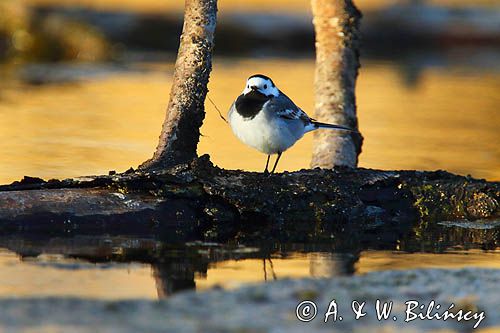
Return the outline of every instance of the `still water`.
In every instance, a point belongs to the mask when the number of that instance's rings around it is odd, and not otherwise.
[[[177,246],[144,239],[79,237],[75,239],[25,240],[0,239],[0,297],[75,297],[114,300],[121,299],[161,299],[180,291],[194,289],[201,291],[213,288],[234,288],[251,283],[256,283],[288,278],[321,278],[355,274],[363,274],[374,271],[423,268],[450,268],[475,267],[500,269],[500,248],[480,249],[475,246],[465,247],[452,247],[439,251],[434,247],[423,251],[381,250],[369,249],[337,252],[327,245],[273,244],[269,246],[234,246],[206,243],[191,243]]]
[[[71,296],[103,299],[162,298],[185,289],[203,290],[214,287],[233,288],[244,284],[287,278],[310,277],[327,277],[391,269],[481,267],[500,268],[500,251],[497,234],[487,242],[481,233],[472,244],[459,238],[455,243],[437,247],[440,237],[425,247],[421,241],[409,247],[398,244],[367,246],[339,251],[327,244],[291,245],[276,244],[251,246],[192,243],[175,246],[154,240],[122,238],[60,238],[44,240],[11,237],[0,241],[0,297],[18,297]],[[168,63],[135,63],[124,66],[67,65],[35,66],[2,69],[0,84],[0,183],[7,183],[28,175],[46,178],[61,178],[126,170],[149,158],[155,148],[169,94],[172,66]],[[500,70],[471,66],[426,66],[409,69],[395,62],[368,60],[363,63],[357,90],[360,129],[365,139],[359,166],[384,169],[441,169],[491,180],[500,180],[500,122]],[[310,59],[268,59],[254,60],[216,59],[211,79],[209,96],[224,112],[240,92],[247,76],[256,73],[266,73],[307,112],[312,113],[314,60]],[[264,156],[239,143],[211,104],[207,103],[199,154],[210,153],[213,162],[221,167],[261,171],[265,162]],[[279,171],[307,168],[310,160],[312,138],[309,134],[283,156]]]
[[[0,183],[8,183],[27,175],[45,178],[59,178],[106,173],[110,170],[122,171],[136,166],[151,156],[156,144],[168,99],[172,68],[170,64],[132,64],[124,68],[57,66],[33,66],[11,71],[24,80],[4,79],[0,83]],[[419,70],[418,77],[409,80],[407,71],[396,64],[379,61],[368,61],[363,64],[358,83],[357,92],[360,129],[365,139],[359,163],[361,167],[385,169],[417,169],[426,170],[445,169],[455,173],[493,180],[500,180],[500,111],[500,71],[461,67],[426,67]],[[298,105],[311,114],[313,109],[313,85],[314,59],[266,59],[258,61],[218,59],[214,65],[209,96],[224,113],[243,88],[246,77],[254,73],[264,73],[272,77],[280,88],[295,100]],[[257,171],[263,170],[265,156],[243,145],[234,137],[229,128],[219,117],[214,107],[207,102],[206,117],[199,146],[199,154],[210,153],[213,162],[221,167]],[[308,135],[283,155],[278,171],[308,168],[311,157],[312,134]],[[51,83],[40,85],[40,77]],[[1,72],[7,78],[9,74]]]

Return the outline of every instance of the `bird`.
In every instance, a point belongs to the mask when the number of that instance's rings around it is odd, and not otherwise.
[[[248,78],[244,89],[232,104],[228,112],[228,122],[235,136],[243,143],[267,155],[267,160],[264,173],[269,174],[268,168],[271,155],[278,154],[270,174],[274,173],[283,152],[293,146],[306,133],[322,128],[352,132],[358,133],[356,130],[343,126],[319,122],[311,118],[274,84],[273,80],[266,75],[256,74]]]

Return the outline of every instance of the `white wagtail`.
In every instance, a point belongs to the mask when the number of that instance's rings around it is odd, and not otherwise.
[[[268,155],[264,173],[268,173],[270,155],[274,154],[278,155],[271,173],[274,172],[282,153],[292,146],[306,133],[321,128],[325,128],[355,132],[355,130],[342,126],[318,122],[312,119],[289,98],[277,88],[271,79],[264,75],[257,74],[248,78],[245,88],[241,94],[232,105],[228,113],[228,120],[234,134],[244,143]]]

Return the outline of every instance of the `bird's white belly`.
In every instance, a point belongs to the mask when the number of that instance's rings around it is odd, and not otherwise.
[[[266,154],[275,154],[283,152],[292,146],[301,136],[294,135],[282,120],[278,120],[270,121],[263,112],[259,112],[253,119],[244,118],[236,112],[232,112],[230,116],[230,124],[233,131],[240,141]]]

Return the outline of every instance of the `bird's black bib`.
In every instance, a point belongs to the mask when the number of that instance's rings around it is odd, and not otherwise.
[[[268,100],[272,98],[272,96],[267,96],[255,91],[251,91],[251,92],[245,95],[240,95],[237,99],[235,103],[235,107],[237,112],[244,118],[253,119],[261,110],[263,106]]]

